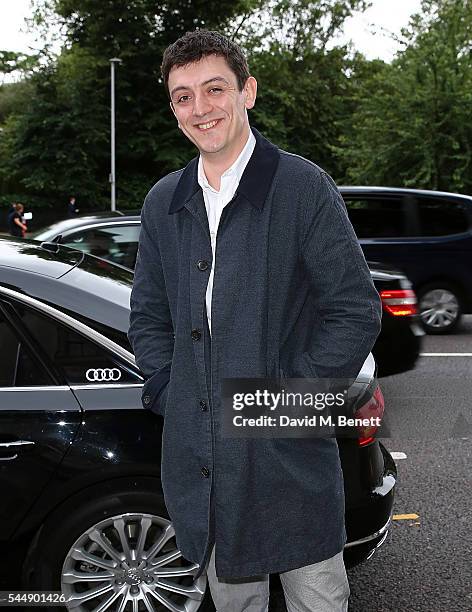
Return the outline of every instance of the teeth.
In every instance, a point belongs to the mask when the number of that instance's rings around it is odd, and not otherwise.
[[[208,129],[216,125],[217,121],[216,120],[205,124],[200,124],[198,125],[199,129],[204,130]]]

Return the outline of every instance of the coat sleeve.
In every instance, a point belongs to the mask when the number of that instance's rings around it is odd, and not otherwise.
[[[130,300],[131,310],[128,337],[134,352],[137,364],[146,378],[142,394],[143,406],[163,416],[164,411],[173,353],[174,341],[174,333],[157,237],[149,220],[149,209],[150,203],[148,194],[141,212],[141,226],[132,292]]]
[[[296,355],[286,376],[310,378],[356,378],[381,329],[381,300],[375,288],[366,262],[353,228],[349,220],[344,202],[333,180],[325,172],[319,172],[315,177],[306,195],[305,210],[305,221],[300,244],[300,258],[316,302],[316,310],[313,314],[314,323],[321,317],[320,323],[313,326],[315,330],[305,351]]]

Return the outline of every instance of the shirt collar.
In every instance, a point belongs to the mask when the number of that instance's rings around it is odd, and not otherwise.
[[[246,167],[252,155],[256,144],[256,140],[251,130],[249,130],[249,135],[245,145],[235,162],[222,174],[221,178],[220,191],[221,191],[223,187],[224,179],[231,177],[234,178],[235,182],[239,183]],[[204,191],[210,191],[214,193],[220,193],[210,185],[204,171],[202,156],[200,155],[198,160],[197,181]]]
[[[280,156],[278,148],[258,132],[255,128],[250,128],[255,139],[255,147],[243,172],[237,190],[237,194],[241,194],[253,205],[260,210],[262,210],[274,177],[278,164]],[[182,209],[185,205],[196,193],[201,188],[198,181],[198,158],[196,157],[189,162],[182,172],[169,207],[169,214],[175,213]]]

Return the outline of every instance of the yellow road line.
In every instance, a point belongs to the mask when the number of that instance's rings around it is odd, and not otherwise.
[[[414,513],[410,513],[412,514],[394,514],[392,517],[393,520],[414,520],[419,518],[419,515]]]

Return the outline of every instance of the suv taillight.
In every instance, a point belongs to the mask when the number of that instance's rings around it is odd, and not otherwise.
[[[369,419],[377,417],[379,418],[379,423],[383,416],[384,412],[384,400],[382,392],[378,383],[370,399],[358,409],[355,411],[355,418]],[[375,434],[378,428],[376,424],[368,424],[370,425],[362,426],[358,425],[357,429],[359,433],[358,442],[360,446],[365,446],[371,443],[375,440]]]
[[[379,293],[382,301],[383,308],[393,316],[410,316],[418,313],[416,296],[414,291],[410,289],[404,290],[383,290]]]

